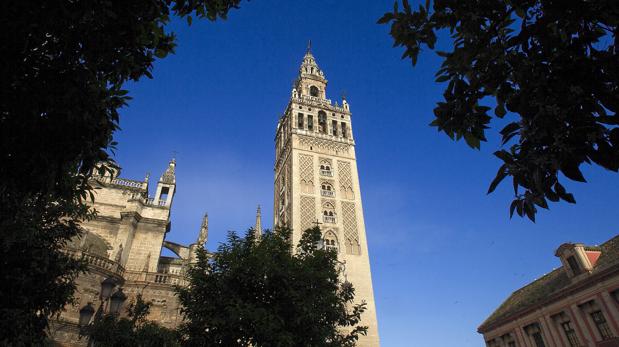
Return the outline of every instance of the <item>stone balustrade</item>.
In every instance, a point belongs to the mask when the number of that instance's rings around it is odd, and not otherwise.
[[[335,196],[335,192],[331,190],[321,190],[321,195],[327,197],[333,197]]]
[[[73,257],[77,259],[82,259],[89,267],[93,267],[97,269],[105,271],[122,278],[125,272],[125,268],[115,261],[103,256],[97,255],[83,250],[73,249],[66,249],[65,252]]]
[[[187,279],[182,275],[165,273],[147,272],[131,271],[127,271],[125,276],[127,281],[140,281],[153,283],[173,285],[186,286],[188,283]]]
[[[143,188],[144,184],[144,182],[133,180],[121,178],[113,178],[110,183],[113,184],[127,187],[136,188]]]
[[[328,223],[335,224],[336,222],[336,218],[333,216],[324,216],[323,214],[323,219],[324,223]]]

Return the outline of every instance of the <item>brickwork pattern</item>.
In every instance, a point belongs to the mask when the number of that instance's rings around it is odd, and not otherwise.
[[[357,224],[356,214],[355,203],[351,202],[342,202],[342,215],[344,236],[346,240],[346,246],[348,254],[358,254],[359,246],[359,238]]]
[[[300,210],[301,219],[300,224],[303,231],[314,226],[315,219],[316,213],[315,198],[311,197],[303,196],[301,197]]]

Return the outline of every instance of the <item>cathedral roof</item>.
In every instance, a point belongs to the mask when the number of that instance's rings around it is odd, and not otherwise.
[[[573,290],[578,290],[591,281],[598,274],[602,273],[611,268],[615,270],[619,269],[619,234],[613,238],[607,241],[599,247],[594,247],[586,246],[594,249],[601,250],[601,254],[589,276],[581,281],[572,281],[563,267],[558,268],[516,291],[506,300],[479,326],[478,331],[482,333],[497,327],[518,315],[524,314],[538,307],[552,302],[563,297],[563,295],[568,294]]]

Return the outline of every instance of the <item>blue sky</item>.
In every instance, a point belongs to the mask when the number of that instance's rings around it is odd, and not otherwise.
[[[441,99],[443,85],[435,83],[433,76],[440,62],[434,52],[423,52],[416,67],[400,59],[402,49],[393,49],[388,26],[374,24],[379,17],[393,6],[393,1],[278,1],[256,0],[244,3],[223,22],[194,21],[191,27],[178,20],[171,26],[178,36],[177,53],[155,64],[154,79],[127,85],[133,100],[121,113],[121,129],[115,137],[119,142],[116,158],[123,168],[122,177],[140,179],[149,171],[155,180],[161,175],[174,151],[177,155],[177,190],[172,211],[172,227],[168,239],[189,244],[195,240],[203,213],[208,210],[210,222],[209,249],[215,249],[228,230],[243,231],[254,223],[256,204],[263,205],[264,226],[272,225],[274,142],[275,125],[286,104],[309,38],[313,43],[313,53],[329,81],[328,97],[337,101],[345,91],[353,114],[353,125],[382,346],[483,346],[483,341],[475,329],[511,292],[560,265],[553,252],[562,242],[575,241],[596,245],[617,234],[619,182],[617,175],[598,168],[584,167],[589,184],[568,183],[578,202],[574,205],[552,205],[550,211],[541,211],[536,224],[517,218],[509,219],[508,208],[512,193],[508,183],[500,186],[492,196],[484,194],[500,163],[491,154],[500,146],[495,135],[476,152],[462,143],[455,143],[428,126],[435,103]]]

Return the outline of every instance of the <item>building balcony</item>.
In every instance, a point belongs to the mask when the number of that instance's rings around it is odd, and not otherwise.
[[[68,248],[63,251],[68,254],[72,257],[76,259],[81,259],[89,268],[93,268],[118,277],[123,278],[125,271],[124,267],[115,261],[105,257],[88,252],[83,250]]]
[[[324,176],[332,177],[333,176],[333,172],[330,170],[325,170],[321,169],[320,172],[321,175]]]
[[[324,216],[323,214],[323,222],[326,223],[336,224],[336,218],[333,216]]]
[[[157,206],[163,207],[167,206],[167,201],[163,199],[161,199],[155,204],[154,198],[149,198],[147,199],[146,200],[146,205]]]
[[[186,277],[180,274],[160,273],[147,272],[135,271],[126,271],[126,280],[129,281],[145,282],[152,283],[185,286],[189,283]]]
[[[331,190],[321,190],[321,195],[327,197],[335,197],[335,192]]]

